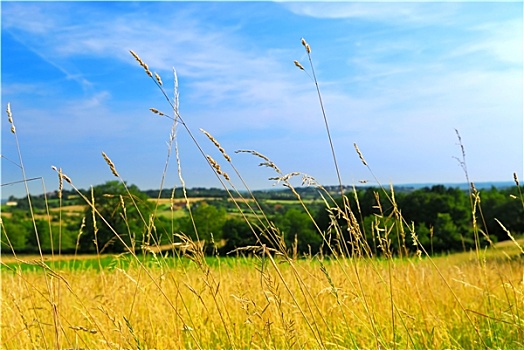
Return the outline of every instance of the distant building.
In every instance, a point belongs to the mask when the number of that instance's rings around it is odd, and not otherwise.
[[[10,206],[17,206],[18,203],[15,201],[9,201],[5,203],[7,204],[5,205]]]

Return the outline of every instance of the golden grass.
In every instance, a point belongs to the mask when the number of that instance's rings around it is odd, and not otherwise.
[[[72,213],[76,213],[83,214],[85,211],[87,207],[86,205],[70,205],[68,206],[63,206],[60,208],[50,208],[50,212],[59,212],[59,211]]]
[[[2,272],[2,343],[7,348],[154,348],[158,349],[191,348],[215,349],[230,348],[377,348],[467,348],[481,346],[487,338],[508,349],[524,340],[523,327],[521,319],[524,305],[523,264],[517,261],[499,261],[480,266],[473,261],[454,266],[440,257],[439,272],[429,260],[378,261],[348,260],[321,263],[309,260],[271,264],[267,258],[263,267],[260,262],[235,260],[233,266],[201,267],[194,264],[189,267],[166,268],[159,259],[159,267],[148,269],[150,277],[138,266],[101,272],[89,271]]]

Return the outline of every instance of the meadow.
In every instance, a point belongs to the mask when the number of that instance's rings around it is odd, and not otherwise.
[[[233,186],[228,173],[196,143],[214,174],[231,194],[230,200],[237,206],[237,217],[244,218],[257,244],[239,247],[227,255],[203,248],[213,237],[200,236],[192,215],[190,198],[156,199],[156,209],[179,200],[186,203],[194,228],[194,237],[183,232],[171,232],[172,243],[161,250],[155,224],[156,211],[149,217],[142,217],[140,204],[118,172],[117,167],[106,154],[102,154],[111,172],[127,192],[111,195],[117,198],[119,214],[126,227],[144,231],[140,236],[126,235],[112,225],[102,203],[76,188],[72,180],[58,168],[59,194],[65,183],[76,191],[92,214],[93,255],[62,255],[58,244],[51,255],[20,256],[10,242],[17,232],[9,232],[4,224],[11,217],[2,217],[2,245],[10,248],[10,257],[3,255],[1,266],[1,348],[12,349],[366,349],[524,349],[524,241],[500,224],[507,233],[507,241],[485,245],[489,238],[483,227],[481,198],[473,183],[468,193],[471,206],[471,248],[461,253],[432,255],[428,245],[422,244],[414,224],[404,219],[392,189],[376,189],[389,204],[389,209],[382,208],[378,195],[371,232],[365,232],[359,219],[362,209],[348,199],[355,194],[341,192],[338,199],[309,176],[298,173],[284,174],[270,159],[255,151],[243,150],[262,160],[261,165],[275,170],[277,180],[291,190],[322,240],[322,249],[308,254],[298,253],[299,243],[286,241],[283,234],[269,219],[248,186],[242,193]],[[329,229],[322,231],[290,180],[301,176],[303,184],[315,187],[321,193],[330,221]],[[130,52],[166,98],[171,108],[171,116],[152,108],[151,112],[173,120],[173,128],[183,128],[194,141],[193,132],[178,113],[176,74],[174,100],[165,92],[162,81],[136,53]],[[119,254],[103,254],[96,237],[104,226],[123,249]],[[229,155],[212,135],[203,131],[241,181],[246,183],[234,166]],[[173,153],[180,170],[175,132],[171,132],[167,165]],[[329,142],[333,146],[318,84],[314,77]],[[309,44],[302,39],[314,78]],[[524,204],[518,178],[513,175],[520,194],[513,199]],[[8,105],[7,114],[15,138],[14,118]],[[28,192],[29,214],[35,224],[36,218]],[[373,174],[363,155],[355,144],[357,155]],[[294,62],[298,69],[306,70],[299,62]],[[464,169],[466,160],[464,151],[461,163]],[[337,161],[333,151],[333,162],[338,170]],[[69,210],[59,205],[58,212]],[[42,247],[36,233],[37,247]]]
[[[132,259],[129,255],[82,259],[66,265],[55,262],[23,258],[2,268],[2,347],[7,349],[48,348],[166,349],[185,348],[213,349],[234,348],[293,348],[390,349],[398,348],[421,349],[520,349],[523,342],[523,263],[515,249],[508,250],[503,245],[481,253],[480,260],[474,252],[433,258],[385,259],[287,259],[271,252],[248,258],[204,258],[197,247],[184,258],[151,257],[147,262]]]

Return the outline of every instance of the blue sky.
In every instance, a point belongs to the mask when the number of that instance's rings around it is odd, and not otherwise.
[[[128,51],[133,50],[163,79],[168,95],[173,93],[172,67],[179,73],[180,113],[206,153],[215,158],[238,186],[232,170],[199,129],[203,128],[215,136],[230,155],[251,189],[272,188],[272,170],[258,167],[259,160],[247,154],[233,154],[238,149],[253,149],[269,157],[286,173],[296,171],[307,173],[326,186],[337,182],[315,86],[309,75],[295,67],[292,61],[299,60],[310,74],[308,59],[300,41],[303,36],[311,46],[314,65],[321,89],[344,184],[357,184],[361,180],[375,181],[353,150],[356,142],[377,178],[384,183],[464,182],[464,174],[455,157],[461,156],[454,128],[459,130],[465,147],[469,174],[472,181],[511,181],[513,172],[523,175],[523,4],[518,2],[492,3],[441,2],[436,3],[191,2],[1,2],[2,184],[21,180],[16,148],[4,110],[10,101],[27,176],[44,178],[47,190],[57,189],[56,175],[50,166],[62,167],[78,188],[85,188],[114,179],[101,155],[102,150],[112,159],[123,179],[144,189],[158,188],[166,158],[171,121],[151,114],[151,106],[169,114],[170,106]],[[177,134],[183,176],[187,186],[221,187],[183,128]],[[166,187],[180,186],[174,157],[167,174]],[[22,185],[2,186],[2,197],[23,193]],[[33,181],[30,190],[41,193],[41,181]]]

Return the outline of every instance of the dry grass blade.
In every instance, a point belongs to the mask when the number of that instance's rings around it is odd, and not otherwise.
[[[495,219],[495,220],[506,233],[511,240],[518,248],[523,256],[524,256],[524,249],[517,241],[508,229],[496,218]]]
[[[517,174],[515,171],[513,174],[514,182],[515,182],[522,206],[524,209],[524,196],[522,192],[522,191]]]
[[[311,49],[309,45],[303,37],[300,41],[306,50],[310,64],[311,71],[313,76],[312,77],[316,88],[318,99],[320,106],[325,126],[326,132],[330,146],[331,152],[332,157],[340,189],[340,195],[343,196],[344,194],[344,187],[342,181],[334,146],[329,125],[328,120],[324,106],[323,100],[318,81],[316,75],[313,63],[311,56]]]

